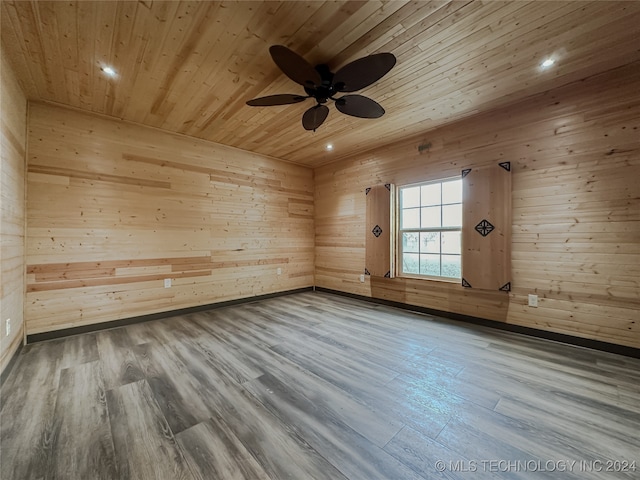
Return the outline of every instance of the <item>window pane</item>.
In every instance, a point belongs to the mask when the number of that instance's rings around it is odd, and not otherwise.
[[[402,208],[416,207],[420,206],[420,187],[412,187],[410,188],[406,188],[402,189]]]
[[[441,235],[442,249],[442,253],[447,254],[461,254],[461,232],[455,232],[442,232]]]
[[[425,207],[421,208],[421,227],[425,228],[430,227],[441,227],[441,209],[440,205],[435,207]]]
[[[419,233],[402,233],[403,241],[403,252],[412,252],[419,253],[419,241],[418,243]]]
[[[439,183],[427,185],[421,187],[421,206],[441,205],[441,184]]]
[[[420,251],[423,253],[440,253],[440,232],[420,232]]]
[[[401,228],[405,229],[410,228],[420,228],[420,208],[413,208],[411,209],[403,209],[401,213]]]
[[[443,226],[448,227],[461,227],[462,223],[462,204],[456,204],[454,205],[447,205],[442,207],[443,211]]]
[[[442,276],[444,277],[461,278],[461,255],[442,255]]]
[[[424,254],[420,254],[420,273],[424,275],[440,276],[440,255]]]
[[[419,254],[409,253],[407,254],[403,254],[402,258],[403,262],[403,273],[412,273],[419,274]]]
[[[442,204],[458,203],[462,203],[462,180],[456,180],[448,182],[442,184]]]
[[[461,264],[462,190],[462,179],[443,181],[400,189],[400,228],[405,231],[400,232],[401,252],[401,273],[434,277],[461,278]],[[405,230],[415,230],[410,233]]]

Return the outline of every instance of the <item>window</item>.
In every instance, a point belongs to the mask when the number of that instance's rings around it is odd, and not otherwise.
[[[462,180],[458,178],[403,187],[399,187],[399,271],[399,275],[461,279],[461,238],[462,216]]]

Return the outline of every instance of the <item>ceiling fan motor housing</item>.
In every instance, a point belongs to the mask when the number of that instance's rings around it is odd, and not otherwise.
[[[320,85],[308,86],[304,86],[305,91],[308,95],[316,100],[318,104],[324,104],[339,91],[333,84],[333,79],[334,75],[326,64],[316,65],[315,69],[320,75],[322,81]]]

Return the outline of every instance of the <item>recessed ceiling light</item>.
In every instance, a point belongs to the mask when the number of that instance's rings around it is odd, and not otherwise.
[[[545,68],[549,67],[555,63],[556,62],[552,59],[548,58],[542,62],[541,66]]]
[[[106,66],[101,69],[107,76],[114,77],[116,76],[116,71],[112,68],[108,66]]]
[[[328,151],[334,150],[333,149],[333,145],[331,144],[327,144],[326,149]]]

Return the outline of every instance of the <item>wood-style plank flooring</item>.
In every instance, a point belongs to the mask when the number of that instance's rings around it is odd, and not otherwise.
[[[579,479],[640,478],[640,360],[439,319],[324,293],[307,292],[31,345],[23,348],[1,391],[1,479],[329,479],[385,480],[447,478],[546,478]]]

